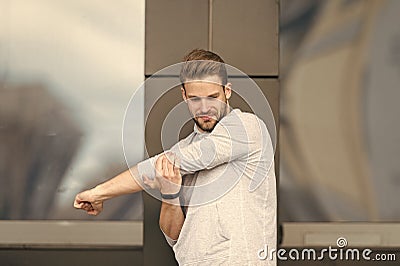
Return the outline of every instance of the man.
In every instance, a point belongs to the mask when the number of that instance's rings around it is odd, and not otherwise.
[[[120,195],[140,191],[144,185],[159,188],[163,199],[160,216],[160,226],[168,242],[173,248],[176,258],[180,265],[276,265],[276,260],[260,260],[257,255],[259,250],[267,246],[269,250],[276,248],[276,194],[272,144],[265,124],[253,114],[244,113],[237,109],[231,110],[229,103],[231,95],[231,85],[228,81],[224,61],[217,55],[209,51],[197,49],[186,55],[180,76],[182,84],[181,91],[195,122],[194,132],[171,148],[174,160],[166,153],[146,160],[110,180],[76,196],[74,207],[86,210],[89,214],[96,215],[101,212],[104,200]],[[183,177],[183,183],[181,188],[181,173]]]

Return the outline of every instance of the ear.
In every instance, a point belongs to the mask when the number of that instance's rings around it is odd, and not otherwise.
[[[183,100],[186,102],[187,99],[185,90],[181,85],[181,91]]]
[[[231,83],[227,83],[225,87],[225,95],[226,99],[230,99],[232,92],[232,88],[231,90],[232,85]]]

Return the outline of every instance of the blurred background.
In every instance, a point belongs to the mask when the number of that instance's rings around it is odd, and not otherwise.
[[[122,146],[122,123],[125,109],[132,95],[144,80],[144,1],[119,1],[117,5],[96,1],[14,1],[0,0],[0,219],[40,219],[94,219],[72,208],[75,194],[99,183],[126,169]],[[105,207],[105,213],[95,219],[142,219],[143,213],[141,194],[118,198]],[[144,151],[143,101],[137,107],[139,113],[132,125],[137,131],[135,152],[138,162],[143,158]]]
[[[144,1],[120,1],[118,5],[93,1],[0,1],[0,219],[92,219],[71,207],[74,195],[126,169],[121,142],[122,121],[125,109],[131,96],[144,80]],[[400,129],[397,117],[399,112],[400,38],[398,13],[400,9],[399,1],[393,0],[380,1],[352,0],[331,1],[311,0],[282,0],[280,4],[280,78],[281,82],[280,103],[280,215],[282,221],[400,221],[400,213],[397,192],[400,188]],[[105,214],[95,219],[143,219],[141,195],[137,194],[110,202]],[[142,102],[138,102],[138,120],[132,124],[137,130],[137,161],[143,159],[144,134]]]
[[[400,128],[398,117],[400,110],[397,102],[400,97],[400,34],[399,23],[400,2],[395,0],[381,1],[348,0],[336,1],[288,1],[281,1],[280,35],[281,73],[281,119],[280,134],[281,168],[279,209],[282,221],[376,221],[396,222],[400,221],[399,191],[400,187]]]

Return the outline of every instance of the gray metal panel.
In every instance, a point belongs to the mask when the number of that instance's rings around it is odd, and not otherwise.
[[[277,79],[266,79],[256,78],[254,80],[260,88],[268,100],[270,106],[273,113],[274,118],[275,122],[277,138],[276,139],[276,148],[274,161],[275,163],[275,171],[277,183],[277,194],[279,198],[279,193],[278,189],[279,187],[280,173],[279,168],[280,170],[280,158],[279,139],[280,117],[280,81]]]
[[[149,156],[153,156],[163,151],[161,140],[162,126],[167,116],[176,105],[183,101],[180,86],[175,86],[180,79],[172,77],[159,77],[146,80],[145,101],[145,146]],[[185,137],[192,132],[194,123],[188,123],[182,130],[180,133],[180,137]],[[167,92],[165,88],[169,88]]]
[[[98,249],[92,248],[78,249],[74,248],[68,249],[32,249],[27,247],[19,249],[0,249],[0,259],[1,265],[8,266],[54,266],[52,265],[63,266],[81,265],[92,266],[108,266],[112,265],[125,266],[139,266],[143,265],[143,252],[141,248],[108,248]]]
[[[254,82],[255,81],[262,91],[266,97],[274,116],[275,124],[277,132],[277,135],[279,135],[279,125],[280,121],[279,110],[279,105],[280,87],[280,83],[278,79],[253,78]]]
[[[145,94],[145,117],[146,121],[145,134],[145,146],[150,157],[162,152],[161,135],[161,131],[162,125],[167,115],[175,105],[182,101],[181,91],[179,87],[174,87],[178,79],[170,77],[160,77],[147,80]],[[144,265],[148,266],[159,265],[178,265],[174,258],[174,254],[171,248],[167,243],[159,227],[159,219],[161,202],[146,193],[143,193],[144,209],[145,207],[144,216],[145,223],[144,230],[145,243],[144,248]],[[165,93],[165,88],[172,88]],[[189,133],[190,129],[185,130]]]
[[[221,55],[227,63],[240,69],[249,75],[278,76],[279,72],[279,42],[278,38],[279,28],[279,5],[277,1],[273,0],[252,0],[248,1],[238,0],[214,0],[212,8],[212,50]]]
[[[181,61],[184,54],[195,48],[200,48],[207,49],[208,39],[208,0],[171,0],[167,1],[151,0],[146,0],[146,20],[145,29],[146,33],[145,40],[145,74],[150,75],[167,66]]]
[[[159,77],[147,82],[145,97],[145,113],[147,117],[145,137],[147,150],[150,156],[157,154],[162,152],[161,141],[161,127],[167,115],[175,105],[182,101],[180,89],[178,86],[171,89],[160,98],[158,97],[163,93],[165,88],[171,88],[176,82],[177,78],[169,77]],[[172,250],[167,244],[159,228],[158,219],[159,219],[160,203],[159,201],[144,193],[145,217],[145,224],[144,233],[145,239],[144,252],[145,254],[144,259],[145,265],[176,265]],[[277,128],[279,128],[279,79],[266,79],[256,78],[255,81],[268,100],[273,113]],[[251,111],[249,105],[238,95],[234,94],[230,101],[231,105],[244,111]],[[189,122],[183,127],[180,136],[183,137],[193,131],[193,123]],[[277,178],[279,174],[279,154],[277,153],[275,157],[275,163]],[[159,256],[152,256],[156,250]],[[237,84],[232,79],[233,85]],[[259,115],[262,119],[263,114]],[[248,101],[252,99],[245,99]]]
[[[161,265],[164,266],[174,266],[179,264],[176,262],[172,248],[168,245],[160,229],[159,224],[159,219],[161,204],[159,200],[154,198],[148,194],[144,192],[143,197],[145,209],[144,216],[145,223],[144,230],[145,243],[144,248],[144,265],[147,266]]]
[[[141,247],[143,244],[143,221],[101,221],[103,222],[91,221],[0,221],[0,222],[0,248],[118,248],[125,247],[123,248]]]

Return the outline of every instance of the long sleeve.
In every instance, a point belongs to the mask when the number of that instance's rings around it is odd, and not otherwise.
[[[211,169],[221,164],[236,160],[246,160],[252,151],[252,147],[256,140],[265,139],[270,142],[269,135],[265,136],[269,132],[265,129],[265,124],[254,115],[247,114],[246,121],[243,119],[240,111],[236,109],[219,121],[211,133],[206,135],[199,140],[189,144],[181,141],[176,144],[170,149],[180,160],[180,168],[183,174],[192,173],[206,169]],[[157,155],[144,161],[138,165],[139,175],[145,174],[151,178],[155,178],[155,171],[154,167],[156,159],[159,155]],[[249,127],[249,123],[252,123],[251,130],[245,130]]]

